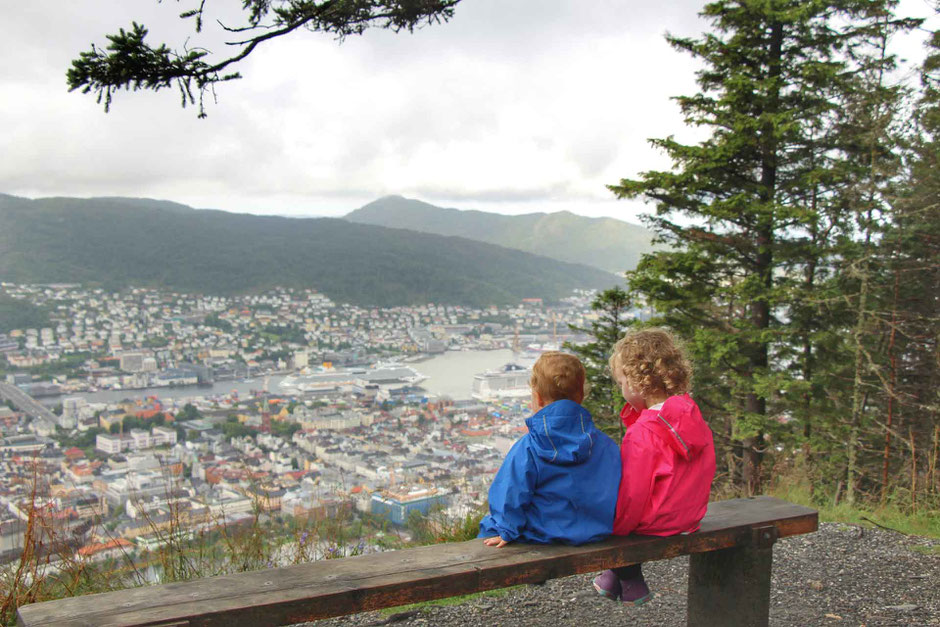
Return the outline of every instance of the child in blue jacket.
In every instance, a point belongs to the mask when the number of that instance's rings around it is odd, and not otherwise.
[[[594,426],[590,413],[579,404],[584,398],[585,369],[575,356],[559,352],[546,352],[534,364],[530,383],[534,415],[525,421],[530,432],[514,444],[495,477],[489,492],[489,514],[481,520],[479,535],[486,545],[500,548],[511,542],[582,544],[602,540],[612,533],[621,469],[619,446]]]

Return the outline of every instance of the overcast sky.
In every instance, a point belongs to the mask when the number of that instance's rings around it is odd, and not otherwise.
[[[672,135],[691,139],[670,96],[694,92],[694,66],[688,57],[669,49],[662,34],[697,35],[706,27],[696,16],[703,3],[696,0],[462,0],[451,23],[424,28],[410,35],[373,30],[339,44],[332,36],[304,31],[263,45],[238,68],[245,78],[217,87],[218,103],[208,103],[208,119],[198,120],[195,108],[181,109],[178,92],[117,93],[108,115],[92,96],[66,92],[65,72],[79,52],[106,43],[104,35],[137,20],[150,28],[150,42],[179,47],[192,27],[175,16],[197,2],[186,0],[31,0],[6,11],[0,27],[0,191],[25,196],[129,196],[168,199],[197,207],[263,214],[339,216],[383,195],[399,194],[443,206],[509,213],[567,210],[590,216],[608,215],[635,222],[643,203],[615,201],[604,186],[647,169],[669,165],[647,142],[647,138]],[[904,0],[903,14],[925,16],[931,14],[926,0]],[[899,53],[920,58],[919,37],[896,42]],[[190,41],[224,54],[218,33]],[[236,2],[227,2],[230,24],[237,17]]]

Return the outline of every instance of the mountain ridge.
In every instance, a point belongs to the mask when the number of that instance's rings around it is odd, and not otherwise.
[[[261,291],[274,285],[315,288],[337,301],[380,306],[435,302],[472,305],[511,304],[528,295],[556,301],[575,288],[603,288],[617,283],[614,276],[583,265],[568,264],[506,248],[470,240],[351,222],[336,218],[290,218],[231,213],[215,209],[196,209],[168,201],[114,197],[83,199],[68,198],[30,199],[0,194],[0,280],[21,283],[79,282],[119,288],[137,285],[206,293],[240,293]]]
[[[536,212],[511,216],[470,209],[443,208],[418,200],[396,195],[383,197],[349,213],[343,218],[352,222],[412,230],[440,235],[459,236],[553,258],[570,263],[580,263],[618,274],[635,268],[642,254],[653,250],[652,241],[654,234],[644,227],[608,217],[585,217],[566,211],[550,213]]]

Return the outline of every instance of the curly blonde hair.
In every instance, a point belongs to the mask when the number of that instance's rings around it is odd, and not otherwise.
[[[691,389],[693,371],[682,344],[671,332],[663,328],[648,328],[630,332],[618,341],[609,360],[609,365],[612,373],[619,373],[625,380],[629,388],[645,398],[661,395],[671,396],[688,393]]]
[[[585,385],[586,374],[584,366],[576,356],[558,351],[549,351],[542,354],[533,366],[530,381],[530,388],[536,392],[545,404],[564,399],[580,403],[586,394]]]

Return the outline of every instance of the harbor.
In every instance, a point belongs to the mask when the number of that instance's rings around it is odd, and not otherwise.
[[[127,400],[135,401],[153,397],[180,404],[197,399],[219,399],[227,397],[248,397],[258,393],[267,392],[272,395],[299,395],[306,391],[329,388],[343,384],[351,386],[362,380],[377,382],[400,380],[403,384],[418,385],[430,395],[458,400],[473,399],[475,377],[518,360],[519,356],[510,349],[449,351],[420,360],[399,364],[397,368],[364,368],[312,370],[307,373],[257,375],[250,379],[218,381],[208,385],[193,385],[116,390],[103,390],[71,393],[67,397],[82,397],[89,403],[115,403]],[[38,399],[45,406],[52,407],[62,402],[63,396],[51,396]]]

